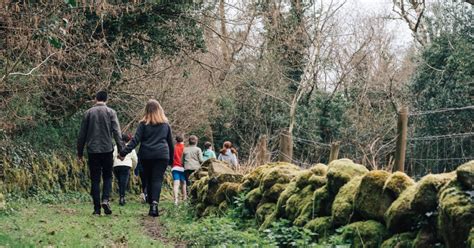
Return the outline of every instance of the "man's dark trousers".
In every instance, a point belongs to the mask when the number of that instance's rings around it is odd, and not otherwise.
[[[89,166],[91,181],[91,195],[93,199],[94,207],[95,210],[100,210],[101,206],[100,187],[101,176],[103,181],[102,197],[102,201],[106,200],[108,202],[112,186],[113,157],[113,152],[108,153],[89,153],[89,158],[88,162]]]

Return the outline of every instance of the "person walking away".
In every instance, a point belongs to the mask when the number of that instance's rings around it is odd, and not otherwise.
[[[113,169],[115,177],[117,178],[119,190],[119,205],[124,207],[125,203],[125,194],[129,181],[130,170],[136,166],[138,162],[137,153],[133,150],[125,157],[123,161],[118,158],[118,149],[115,145],[113,154],[114,160]],[[122,141],[127,144],[131,139],[131,134],[122,134]]]
[[[218,158],[218,160],[227,162],[233,166],[235,169],[238,165],[237,152],[230,141],[225,141],[223,145],[223,147],[220,151]]]
[[[174,148],[172,138],[172,131],[164,112],[158,101],[154,100],[149,100],[146,105],[145,110],[145,114],[138,126],[134,137],[120,153],[120,159],[123,159],[129,153],[140,143],[140,148],[138,153],[138,157],[143,168],[143,171],[147,184],[148,203],[150,204],[149,215],[155,217],[159,216],[158,207],[164,174],[168,165],[173,163]]]
[[[188,142],[189,146],[185,147],[183,153],[183,163],[185,171],[185,177],[187,186],[188,185],[192,184],[189,180],[189,176],[195,171],[199,169],[203,161],[203,157],[202,150],[198,147],[197,146],[198,140],[197,136],[193,135],[191,135],[188,140]]]
[[[114,147],[112,139],[114,139],[119,151],[123,148],[120,126],[116,112],[112,109],[106,106],[107,98],[107,92],[101,91],[96,94],[96,102],[94,106],[86,111],[83,117],[79,133],[77,144],[77,152],[78,160],[82,162],[84,153],[84,147],[87,146],[88,160],[91,182],[91,195],[93,200],[94,210],[93,215],[101,215],[101,207],[103,208],[106,215],[110,215],[112,211],[109,203],[109,199],[112,186],[112,181],[113,153]],[[102,200],[100,190],[101,176],[103,181],[102,194]]]
[[[204,146],[205,150],[203,153],[203,160],[205,161],[212,158],[216,158],[216,154],[215,153],[212,149],[212,144],[209,142],[205,142]]]
[[[184,149],[184,138],[180,135],[176,135],[176,143],[174,149],[174,157],[172,167],[173,186],[173,190],[175,205],[177,205],[179,201],[179,190],[181,184],[181,191],[184,202],[187,198],[186,183],[184,172],[184,167],[182,162],[182,158]]]

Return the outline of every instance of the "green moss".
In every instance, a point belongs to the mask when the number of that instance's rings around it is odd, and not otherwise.
[[[227,182],[226,182],[219,186],[219,187],[216,193],[216,199],[218,203],[225,201],[229,203],[233,203],[235,197],[239,194],[240,185],[239,183]]]
[[[250,190],[255,188],[259,186],[261,179],[262,174],[263,176],[263,171],[271,167],[271,165],[267,164],[266,165],[262,165],[257,167],[249,173],[244,176],[243,179],[242,187],[245,189]]]
[[[448,248],[461,247],[467,246],[469,234],[474,222],[474,205],[472,197],[467,192],[462,190],[461,183],[455,180],[450,183],[443,188],[440,193],[439,201],[438,230]]]
[[[330,235],[331,235],[333,231],[332,228],[332,224],[331,217],[326,216],[324,217],[319,217],[314,219],[309,222],[304,226],[305,228],[310,230],[317,235],[318,239],[324,239]]]
[[[265,191],[264,191],[262,200],[265,202],[271,202],[275,203],[277,202],[280,195],[285,189],[287,186],[287,184],[276,183],[269,189]]]
[[[438,204],[438,194],[439,190],[456,176],[455,172],[451,172],[453,173],[430,174],[422,178],[417,184],[417,190],[411,203],[413,208],[414,208],[420,213],[424,213],[428,212],[433,211],[437,208]]]
[[[313,192],[312,197],[310,201],[308,201],[309,197],[304,198],[300,207],[297,218],[294,220],[293,224],[297,226],[304,226],[307,222],[316,217],[323,216],[330,216],[331,207],[333,199],[332,195],[330,195],[328,191],[327,186],[323,186]],[[311,187],[310,185],[306,187]]]
[[[222,212],[220,212],[218,207],[214,206],[207,206],[203,213],[201,217],[208,216],[217,216]]]
[[[205,198],[204,194],[207,193],[202,189],[207,185],[209,178],[210,177],[203,177],[196,181],[191,185],[190,192],[191,199],[194,201],[203,202],[204,197]]]
[[[414,180],[409,177],[409,176],[402,172],[397,171],[390,175],[388,179],[387,179],[383,188],[384,190],[389,192],[396,198],[407,188],[415,184]]]
[[[406,233],[396,234],[382,243],[381,248],[412,248],[414,239],[415,239],[416,233],[410,232],[404,232]]]
[[[294,177],[299,173],[300,173],[300,169],[296,166],[292,164],[282,163],[277,163],[273,166],[263,171],[260,184],[259,186],[262,192],[270,189],[273,185],[278,183],[282,184],[286,184],[290,182],[290,180]]]
[[[219,204],[218,209],[221,213],[225,212],[228,208],[228,203],[225,201],[223,201]]]
[[[255,188],[246,194],[244,202],[246,208],[250,210],[253,214],[255,212],[262,198],[262,194],[260,190],[260,188]]]
[[[323,164],[319,163],[317,164],[312,166],[310,169],[314,175],[321,176],[326,176],[328,168],[329,167]]]
[[[302,210],[310,204],[312,204],[312,199],[313,193],[312,186],[308,185],[303,189],[294,194],[290,197],[286,203],[285,208],[285,216],[288,220],[293,221],[297,218]]]
[[[277,202],[276,213],[277,211],[277,216],[280,217],[286,218],[286,214],[285,210],[287,203],[288,199],[294,194],[296,193],[298,189],[297,189],[295,181],[293,181],[288,184],[287,185],[285,189],[280,195]]]
[[[380,170],[375,170],[367,173],[362,179],[358,190],[355,196],[354,201],[354,206],[355,210],[359,215],[365,219],[371,219],[379,221],[383,221],[384,214],[394,200],[390,193],[383,190],[386,181],[390,175],[388,172]]]
[[[6,202],[4,197],[2,193],[0,193],[0,211],[5,210],[6,208]]]
[[[275,203],[266,203],[259,205],[257,208],[255,216],[258,224],[260,224],[264,222],[266,218],[272,214],[275,209],[276,205]]]
[[[342,227],[342,235],[343,239],[352,243],[354,248],[364,247],[365,248],[376,248],[380,247],[382,243],[387,237],[389,233],[386,230],[384,225],[376,221],[371,220],[365,221],[355,222],[346,226]]]
[[[313,172],[310,170],[302,170],[296,177],[296,186],[300,189],[302,189],[308,185],[309,178],[313,175]]]
[[[328,186],[329,190],[331,194],[336,195],[341,187],[353,178],[357,176],[361,176],[368,172],[367,168],[362,165],[357,164],[353,163],[353,161],[349,159],[338,159],[340,160],[335,160],[331,162],[328,166],[327,174]]]
[[[355,177],[342,187],[337,194],[333,203],[331,212],[333,224],[337,227],[343,225],[349,224],[355,215],[354,210],[354,199],[357,192],[362,179],[362,177]]]
[[[471,228],[468,239],[468,246],[466,247],[474,248],[474,227],[472,228]]]
[[[388,229],[394,232],[400,232],[409,231],[413,229],[418,221],[419,215],[411,206],[411,202],[414,196],[417,189],[417,185],[414,185],[409,187],[394,201],[386,212],[384,216],[385,221]]]
[[[385,214],[384,218],[387,224],[389,230],[398,232],[411,231],[421,222],[428,220],[427,216],[436,211],[438,206],[438,193],[440,188],[455,177],[455,173],[444,173],[442,174],[431,174],[424,177],[414,185],[410,186],[404,191],[401,194],[392,204]]]
[[[466,190],[473,190],[474,188],[474,160],[472,160],[458,167],[456,171],[457,176],[458,180]]]
[[[437,243],[440,243],[436,236],[436,231],[434,227],[429,225],[424,225],[418,232],[413,242],[413,248],[435,247]]]

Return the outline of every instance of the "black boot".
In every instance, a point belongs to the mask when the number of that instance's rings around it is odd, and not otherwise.
[[[158,210],[158,203],[156,201],[152,201],[154,202],[150,204],[149,216],[156,217],[160,216],[159,215]]]
[[[104,212],[107,216],[108,215],[112,214],[112,211],[108,200],[104,200],[101,205],[104,210]]]
[[[124,206],[126,204],[125,197],[123,196],[121,196],[119,200],[119,204],[120,206]]]

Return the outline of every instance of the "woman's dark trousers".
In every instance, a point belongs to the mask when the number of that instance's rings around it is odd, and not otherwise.
[[[109,199],[112,186],[112,178],[113,156],[113,152],[107,153],[89,153],[88,156],[89,157],[88,161],[90,173],[91,181],[91,195],[93,199],[94,207],[95,210],[100,210],[101,206],[100,186],[101,176],[103,181],[102,196],[102,201],[108,201]]]
[[[168,165],[168,160],[160,159],[140,159],[143,167],[143,172],[147,186],[148,203],[159,202],[164,174]]]
[[[130,167],[126,166],[116,166],[112,169],[114,169],[114,173],[116,178],[117,178],[119,190],[119,193],[120,197],[125,197],[125,193],[128,185],[129,179],[129,177]]]

